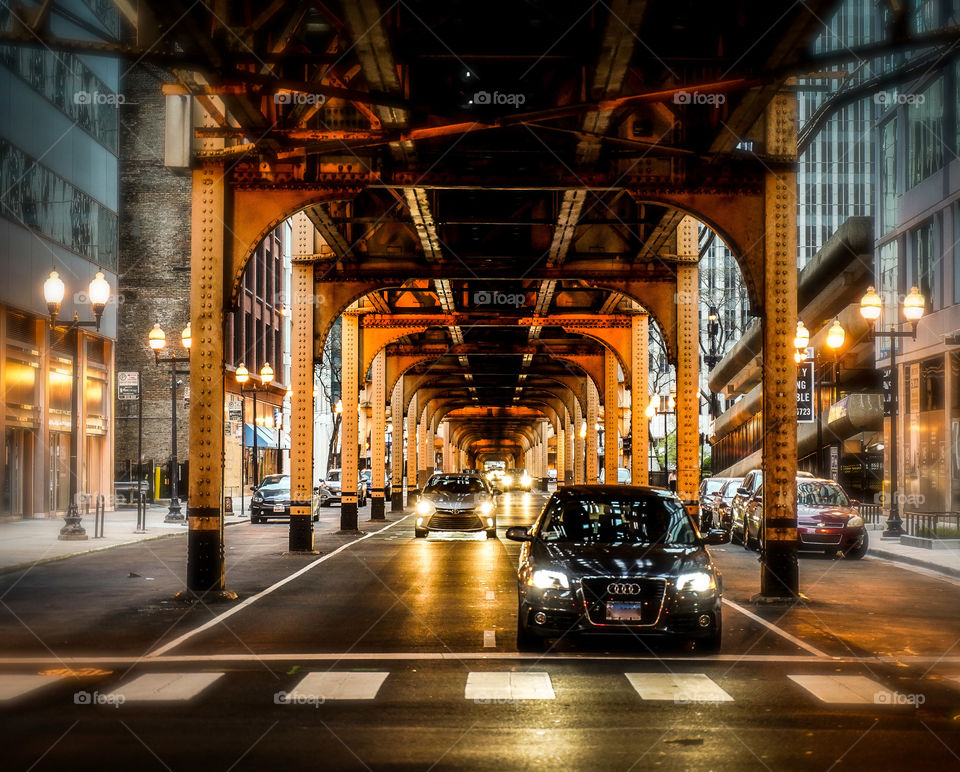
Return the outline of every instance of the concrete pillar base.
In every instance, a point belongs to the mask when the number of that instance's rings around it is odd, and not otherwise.
[[[403,501],[403,495],[402,491],[398,491],[391,494],[391,512],[402,512],[404,508]]]
[[[373,497],[371,500],[371,507],[370,520],[385,520],[385,501],[383,497]]]
[[[312,526],[312,515],[293,515],[290,519],[290,524],[288,544],[288,552],[314,552],[314,534]]]
[[[348,503],[344,501],[341,505],[341,531],[354,531],[358,530],[358,508],[356,502]]]

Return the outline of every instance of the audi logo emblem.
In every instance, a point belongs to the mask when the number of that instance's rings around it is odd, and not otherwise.
[[[639,584],[633,583],[613,582],[607,585],[607,593],[614,595],[637,595],[641,593],[641,588]]]

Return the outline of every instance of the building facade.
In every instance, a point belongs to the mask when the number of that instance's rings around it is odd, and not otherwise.
[[[121,114],[120,65],[116,58],[53,52],[42,46],[0,45],[0,99],[5,117],[0,122],[0,181],[4,202],[0,215],[0,391],[3,395],[0,423],[4,444],[3,462],[0,466],[0,518],[56,517],[67,510],[71,476],[76,473],[78,493],[103,497],[112,506],[114,413],[114,346],[117,332],[118,198],[118,128]],[[51,5],[46,22],[55,33],[78,39],[108,41],[118,37],[120,21],[114,5],[78,0],[59,0]],[[64,325],[76,314],[82,322],[94,319],[86,288],[97,272],[102,271],[112,291],[99,328],[67,332]],[[42,287],[53,269],[66,285],[57,329],[51,329]],[[22,7],[0,4],[0,29],[7,31],[24,26]],[[73,429],[76,433],[77,468],[70,466]],[[72,389],[78,390],[78,415],[72,415]]]

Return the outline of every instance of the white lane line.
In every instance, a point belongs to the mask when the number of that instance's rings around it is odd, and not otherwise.
[[[465,699],[482,701],[556,699],[549,675],[545,672],[512,673],[508,672],[469,672],[465,689]]]
[[[679,704],[702,704],[734,701],[729,694],[705,674],[637,673],[624,673],[627,679],[644,701],[667,701]]]
[[[879,683],[864,676],[824,675],[788,675],[788,678],[815,696],[822,702],[833,704],[895,704],[892,692]]]
[[[828,654],[768,621],[753,613],[736,603],[724,597],[723,602],[749,618],[794,644],[815,655],[822,658],[832,658]]]
[[[494,630],[485,630],[483,634],[483,644],[485,648],[496,648],[496,636]]]
[[[195,697],[223,676],[223,673],[154,673],[142,675],[127,683],[119,686],[107,696],[122,698],[124,703],[135,702],[158,702],[187,701]]]
[[[486,591],[486,600],[489,601],[495,601],[496,599],[496,595],[494,591]]]
[[[371,700],[375,699],[389,672],[317,672],[306,675],[286,697],[285,702],[308,702],[312,700],[326,701],[347,700]]]
[[[47,676],[32,674],[0,674],[0,702],[12,701],[29,693],[60,680],[61,676]]]
[[[144,659],[153,659],[179,646],[191,638],[219,624],[223,621],[265,597],[346,549],[362,541],[382,533],[407,519],[411,515],[407,515],[402,518],[374,532],[369,533],[359,538],[342,545],[333,551],[320,557],[298,570],[207,622],[147,654]]]

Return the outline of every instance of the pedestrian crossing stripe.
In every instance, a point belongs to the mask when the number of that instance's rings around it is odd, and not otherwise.
[[[625,676],[644,701],[668,701],[677,704],[710,704],[734,701],[729,694],[705,674],[655,673],[626,673]]]
[[[861,675],[788,675],[789,679],[795,682],[822,702],[830,704],[895,704],[895,695],[878,682]]]
[[[555,696],[549,674],[542,672],[517,673],[513,672],[469,672],[464,695],[466,699],[481,702],[501,702],[522,700],[555,699]]]
[[[155,673],[142,675],[125,684],[121,685],[106,697],[124,703],[122,704],[137,702],[174,702],[191,700],[202,692],[223,676],[222,673]]]
[[[9,702],[26,695],[48,685],[58,681],[62,678],[58,676],[27,674],[1,674],[0,679],[0,702]]]
[[[276,701],[294,704],[321,704],[327,701],[350,700],[370,700],[375,699],[389,672],[341,672],[329,671],[308,673],[289,693],[285,693],[285,698]]]

